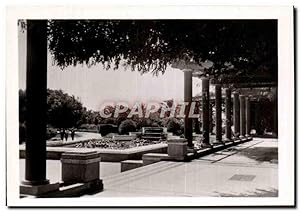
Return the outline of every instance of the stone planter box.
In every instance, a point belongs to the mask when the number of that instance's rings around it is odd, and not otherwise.
[[[101,161],[106,162],[120,162],[124,160],[141,160],[143,155],[149,153],[166,153],[167,151],[167,144],[152,144],[154,145],[141,146],[123,150],[108,149],[94,148],[77,148],[69,146],[59,147],[47,147],[47,159],[57,160],[61,160],[62,154],[72,152],[77,152],[96,151],[100,153]],[[26,154],[25,149],[25,145],[20,145],[19,149],[20,158],[25,158]]]
[[[173,138],[168,140],[168,155],[172,158],[176,159],[177,160],[184,160],[187,154],[187,140],[182,138]]]
[[[61,157],[62,169],[62,181],[65,183],[82,183],[89,182],[94,180],[98,180],[100,175],[99,168],[99,164],[101,159],[99,153],[95,151],[87,151],[85,152],[71,152],[63,153]]]

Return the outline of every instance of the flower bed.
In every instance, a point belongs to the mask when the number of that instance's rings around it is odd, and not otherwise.
[[[82,148],[93,148],[112,149],[118,149],[120,150],[127,149],[135,147],[151,145],[153,144],[166,143],[166,141],[164,140],[157,140],[157,141],[142,139],[137,138],[129,141],[116,141],[110,138],[104,138],[102,139],[94,139],[87,141],[78,143],[71,145],[71,147]]]

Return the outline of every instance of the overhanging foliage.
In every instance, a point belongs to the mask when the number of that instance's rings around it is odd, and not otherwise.
[[[94,65],[101,62],[107,69],[112,68],[117,68],[123,63],[127,66],[142,73],[151,71],[155,74],[164,73],[167,66],[172,64],[173,61],[183,60],[200,64],[204,61],[209,60],[213,62],[213,66],[208,69],[204,69],[203,74],[213,76],[220,76],[233,74],[237,76],[244,74],[252,75],[263,74],[273,77],[272,80],[277,81],[277,20],[48,20],[49,48],[54,57],[56,64],[62,67],[80,64]]]

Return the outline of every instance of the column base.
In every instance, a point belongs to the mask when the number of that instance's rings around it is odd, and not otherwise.
[[[239,137],[240,139],[244,139],[246,137],[244,135],[240,135]]]
[[[209,143],[202,143],[201,146],[203,148],[212,148],[214,146]]]
[[[232,141],[234,142],[235,141],[240,141],[242,139],[238,136],[235,136]]]
[[[20,193],[23,194],[27,195],[40,196],[47,193],[57,191],[59,190],[59,183],[55,183],[49,184],[51,183],[39,185],[26,184],[22,183],[20,186]]]
[[[239,139],[240,134],[239,133],[235,133],[234,135],[234,139]]]
[[[20,183],[24,185],[36,186],[49,184],[49,180],[45,179],[46,180],[36,181],[31,181],[25,180]]]
[[[232,139],[226,138],[225,139],[224,141],[225,143],[232,142]]]
[[[217,140],[212,143],[215,145],[219,145],[220,144],[225,145],[225,143],[221,140]]]

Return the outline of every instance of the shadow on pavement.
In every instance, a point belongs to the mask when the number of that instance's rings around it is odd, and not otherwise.
[[[261,189],[256,189],[255,191],[251,192],[236,194],[238,193],[222,193],[216,192],[219,196],[224,197],[278,197],[278,190],[273,188],[269,190]]]
[[[271,138],[278,139],[278,136],[270,134],[266,134],[262,135],[252,135],[254,139],[255,138]]]
[[[278,164],[278,148],[276,147],[254,147],[252,148],[244,149],[243,151],[239,152],[239,154],[255,160],[261,162],[268,162]]]

